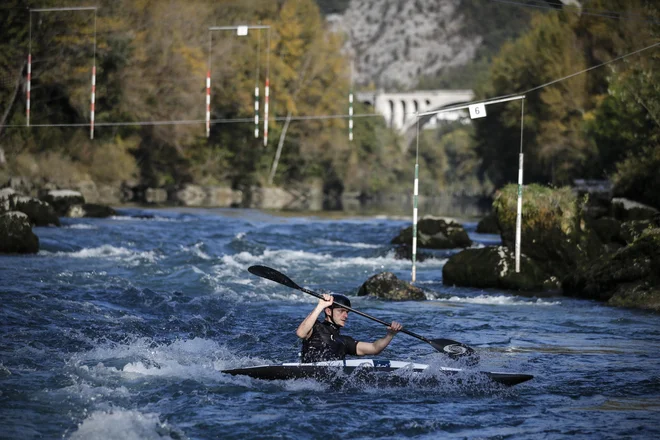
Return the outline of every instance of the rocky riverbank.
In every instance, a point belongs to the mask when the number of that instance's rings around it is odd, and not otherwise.
[[[493,204],[493,210],[503,246],[478,249],[466,249],[452,256],[443,268],[443,283],[451,285],[530,291],[556,290],[568,295],[605,301],[612,305],[630,306],[660,311],[660,213],[655,208],[605,194],[582,194],[569,188],[550,188],[537,185],[524,187],[521,236],[521,271],[516,273],[514,256],[516,219],[517,185],[510,185],[499,191]]]

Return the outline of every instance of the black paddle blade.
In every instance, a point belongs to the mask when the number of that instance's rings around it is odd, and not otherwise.
[[[265,278],[278,283],[297,290],[301,290],[303,289],[299,286],[288,277],[280,272],[272,268],[260,265],[253,265],[248,268],[248,271],[253,274],[260,277]]]
[[[447,339],[432,339],[429,343],[438,351],[450,357],[451,359],[464,361],[468,365],[476,365],[479,361],[479,356],[472,348],[459,342]]]

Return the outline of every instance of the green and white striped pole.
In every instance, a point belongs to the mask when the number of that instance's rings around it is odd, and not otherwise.
[[[413,197],[413,217],[412,240],[412,283],[416,282],[416,260],[417,238],[417,227],[418,205],[418,193],[419,171],[419,166],[417,162],[415,165],[414,194]]]
[[[417,230],[418,208],[419,177],[419,165],[418,161],[419,141],[419,115],[416,114],[417,121],[416,152],[416,158],[414,176],[413,210],[412,242],[412,270],[411,283],[416,282],[416,261],[417,239]]]
[[[520,147],[519,159],[518,182],[517,207],[516,222],[515,251],[515,272],[520,273],[521,236],[522,218],[522,203],[523,181],[523,133],[524,111],[524,98],[521,101],[521,124]]]
[[[349,137],[349,141],[353,141],[353,118],[352,120],[353,114],[353,93],[352,88],[349,94],[349,119],[348,123]]]
[[[354,68],[353,60],[351,60],[350,86],[349,95],[349,119],[348,123],[349,141],[353,141],[353,101],[354,97],[353,92],[353,66]]]

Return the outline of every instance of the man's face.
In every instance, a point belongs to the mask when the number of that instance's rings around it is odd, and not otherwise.
[[[348,310],[344,308],[333,308],[335,309],[331,309],[332,317],[334,322],[341,327],[345,325],[348,315]]]

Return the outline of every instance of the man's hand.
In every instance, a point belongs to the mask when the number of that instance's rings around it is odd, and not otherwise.
[[[321,299],[320,297],[319,301],[318,306],[322,309],[329,307],[333,304],[334,299],[332,295],[328,294],[323,294]]]
[[[393,336],[397,334],[401,329],[402,331],[403,326],[399,323],[395,321],[394,320],[388,328],[387,332]]]

